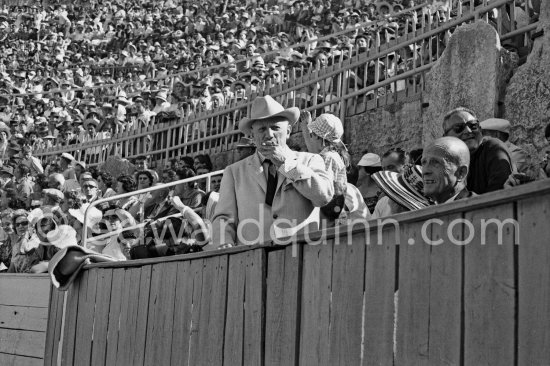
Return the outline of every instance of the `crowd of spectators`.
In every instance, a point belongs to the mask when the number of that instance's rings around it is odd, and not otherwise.
[[[228,105],[233,101],[246,100],[251,93],[270,86],[280,85],[315,69],[319,70],[369,49],[379,40],[381,45],[422,25],[423,9],[403,11],[396,15],[387,15],[416,5],[412,0],[382,2],[365,0],[336,2],[316,0],[271,3],[254,1],[200,2],[166,0],[162,2],[81,2],[62,4],[3,7],[0,16],[0,119],[10,128],[12,134],[31,138],[35,149],[63,146],[110,138],[113,134],[145,127]],[[390,64],[359,70],[349,75],[349,87],[363,87],[384,79],[410,70],[414,61],[428,63],[434,55],[421,47],[405,48],[388,59]],[[337,88],[328,81],[313,85],[295,98],[300,108],[331,100]],[[523,12],[526,23],[538,17],[536,2],[517,5],[516,14]],[[431,14],[435,23],[444,22],[454,15],[436,2]],[[336,32],[342,33],[326,39],[322,37]],[[387,85],[384,89],[390,90],[395,86]],[[317,95],[317,101],[312,100],[311,95]],[[470,5],[466,0],[464,10]]]
[[[210,190],[206,193],[206,180],[177,185],[171,188],[158,189],[150,193],[130,194],[135,191],[207,173],[212,171],[212,163],[208,155],[200,155],[169,160],[159,172],[150,169],[148,156],[140,156],[134,160],[135,172],[131,174],[121,174],[116,177],[103,169],[87,168],[85,164],[76,160],[68,153],[62,154],[57,161],[43,167],[38,159],[32,156],[32,148],[25,143],[20,154],[13,155],[0,169],[0,208],[2,223],[0,253],[0,271],[40,273],[46,270],[49,259],[62,247],[69,245],[82,245],[83,226],[85,222],[87,226],[88,247],[119,260],[153,254],[143,254],[137,248],[135,254],[130,255],[130,246],[120,245],[140,237],[159,240],[157,231],[163,235],[166,219],[170,227],[178,224],[178,233],[186,228],[192,232],[202,229],[202,216],[213,209],[209,198],[214,199],[219,189],[221,176],[213,176],[210,181]],[[129,197],[103,203],[89,209],[86,221],[84,215],[91,202],[130,192]],[[179,241],[175,240],[171,245],[159,249],[155,256],[181,253],[178,247]],[[110,236],[110,232],[129,227],[134,227],[139,224],[147,225],[143,228],[124,232],[120,235]],[[200,250],[191,240],[187,240],[185,250]],[[184,221],[179,217],[177,207],[182,207]],[[250,149],[250,144],[243,144],[243,150]],[[208,236],[205,230],[201,243]],[[192,226],[182,227],[182,221]]]
[[[417,11],[407,11],[393,17],[386,15],[414,5],[412,1],[391,1],[380,5],[373,1],[304,1],[268,3],[264,2],[196,2],[168,0],[164,2],[78,2],[64,5],[4,7],[0,15],[0,37],[3,41],[0,49],[0,120],[10,127],[13,134],[34,134],[34,147],[39,149],[109,138],[114,133],[150,126],[156,123],[227,105],[232,101],[246,99],[250,93],[270,85],[279,85],[311,68],[323,68],[374,46],[378,33],[382,44],[413,28],[413,24],[420,26]],[[344,30],[341,35],[317,42],[319,38]]]

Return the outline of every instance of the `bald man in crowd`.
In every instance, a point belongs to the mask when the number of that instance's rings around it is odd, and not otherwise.
[[[454,137],[442,137],[434,141],[424,149],[422,160],[422,170],[425,196],[431,199],[437,204],[441,204],[470,197],[475,194],[467,190],[467,180],[470,162],[470,153],[467,145],[459,139]]]
[[[472,110],[463,107],[459,107],[450,111],[444,116],[443,123],[444,136],[456,137],[463,141],[468,147],[470,154],[470,160],[469,173],[467,183],[467,188],[477,194],[481,194],[502,189],[505,183],[512,172],[512,161],[506,145],[501,141],[492,137],[483,137],[479,121]]]

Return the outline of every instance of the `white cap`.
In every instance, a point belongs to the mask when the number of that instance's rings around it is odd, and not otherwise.
[[[379,155],[372,153],[368,153],[364,155],[363,156],[357,165],[359,166],[370,167],[381,167],[381,159]]]

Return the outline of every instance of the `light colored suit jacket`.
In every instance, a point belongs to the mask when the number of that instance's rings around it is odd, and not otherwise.
[[[265,200],[267,185],[266,175],[257,153],[227,167],[224,172],[221,184],[219,199],[212,222],[212,246],[216,247],[224,244],[249,245],[273,241],[276,237],[288,235],[289,230],[282,234],[277,228],[302,228],[296,232],[303,232],[306,227],[311,232],[319,229],[319,207],[326,205],[331,199],[334,193],[333,183],[326,171],[324,162],[320,155],[292,151],[293,157],[279,169],[277,187],[272,206],[265,205]]]

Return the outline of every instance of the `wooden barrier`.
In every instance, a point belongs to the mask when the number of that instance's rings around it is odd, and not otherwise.
[[[60,360],[55,352],[47,352],[46,365],[212,365],[423,365],[461,364],[468,365],[541,365],[550,363],[550,295],[550,256],[548,216],[550,212],[550,179],[453,203],[395,216],[389,221],[334,228],[300,239],[296,245],[240,247],[217,251],[157,259],[88,265],[68,292],[63,332],[59,332],[59,319],[48,331],[48,344],[58,344],[63,337]],[[63,302],[51,302],[50,319],[59,312]]]
[[[35,365],[42,365],[45,350],[46,332],[48,325],[48,313],[50,289],[49,275],[0,274],[0,365],[4,366]],[[57,309],[56,303],[52,309]]]

